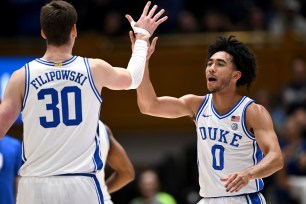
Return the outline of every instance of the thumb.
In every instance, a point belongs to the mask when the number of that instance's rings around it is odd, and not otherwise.
[[[128,14],[125,15],[125,16],[130,23],[133,21],[134,21],[132,17]]]

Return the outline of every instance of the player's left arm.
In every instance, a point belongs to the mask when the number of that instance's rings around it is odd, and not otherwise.
[[[24,86],[24,69],[22,68],[13,73],[9,80],[5,90],[3,98],[0,105],[0,138],[1,140],[16,120],[18,116],[21,111]]]
[[[114,171],[106,180],[106,184],[108,188],[109,193],[112,193],[120,189],[129,183],[134,179],[135,175],[135,171],[133,165],[128,156],[126,152],[122,146],[113,136],[109,128],[107,127],[106,127],[109,134],[110,142],[110,149],[108,155],[107,162]]]
[[[266,109],[262,106],[257,104],[251,104],[246,111],[246,119],[247,127],[250,131],[254,133],[257,142],[264,155],[263,159],[256,165],[240,172],[234,173],[223,179],[225,182],[225,187],[227,191],[232,192],[238,191],[249,183],[249,181],[258,178],[263,178],[267,177],[271,175],[282,168],[284,164],[283,158],[279,144],[278,139],[273,127],[273,123],[270,115]]]

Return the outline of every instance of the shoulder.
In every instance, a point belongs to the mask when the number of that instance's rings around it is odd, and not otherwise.
[[[260,116],[260,114],[268,114],[268,112],[265,107],[259,104],[257,104],[253,102],[254,103],[252,103],[248,106],[246,110],[248,116],[249,115],[255,115]]]
[[[192,94],[189,94],[182,96],[180,99],[191,109],[194,114],[195,116],[197,112],[201,105],[205,99],[206,96],[200,96]]]
[[[189,94],[182,96],[181,99],[182,100],[188,105],[191,106],[199,107],[204,100],[205,98],[205,96],[201,96],[190,94]]]
[[[105,61],[101,59],[95,58],[88,58],[88,62],[91,68],[96,68],[107,67],[111,65]]]
[[[265,107],[259,104],[253,103],[249,105],[246,110],[246,121],[249,127],[253,128],[260,127],[264,127],[268,126],[272,124],[272,119],[269,113]]]

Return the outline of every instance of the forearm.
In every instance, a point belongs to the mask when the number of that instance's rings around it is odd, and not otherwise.
[[[121,173],[115,172],[106,180],[106,184],[108,188],[108,192],[111,193],[117,191],[129,183],[134,179],[134,176],[130,174],[126,173]]]
[[[149,42],[139,39],[137,39],[134,47],[132,56],[128,64],[127,69],[129,71],[131,78],[131,85],[127,88],[130,89],[136,89],[140,84],[143,78],[146,61],[147,49],[148,51],[147,43]]]
[[[142,83],[140,85],[137,89],[137,101],[141,112],[144,113],[148,112],[148,111],[152,105],[157,99],[156,93],[150,80],[148,64],[148,62],[146,62],[146,66]]]
[[[252,179],[263,178],[267,177],[271,175],[282,168],[283,166],[283,156],[276,153],[269,153],[256,165],[255,166],[248,169],[247,170],[250,177],[250,181]]]

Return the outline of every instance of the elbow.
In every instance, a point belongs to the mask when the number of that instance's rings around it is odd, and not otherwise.
[[[135,171],[133,167],[131,168],[127,171],[126,172],[126,176],[125,176],[127,184],[128,183],[129,183],[135,180]]]
[[[139,100],[138,102],[138,106],[141,113],[146,115],[150,115],[151,114],[151,110],[150,112],[151,108],[151,105],[148,103],[141,103]]]
[[[282,155],[281,154],[278,158],[278,165],[279,163],[278,168],[279,166],[278,170],[281,170],[284,166],[284,159]]]

